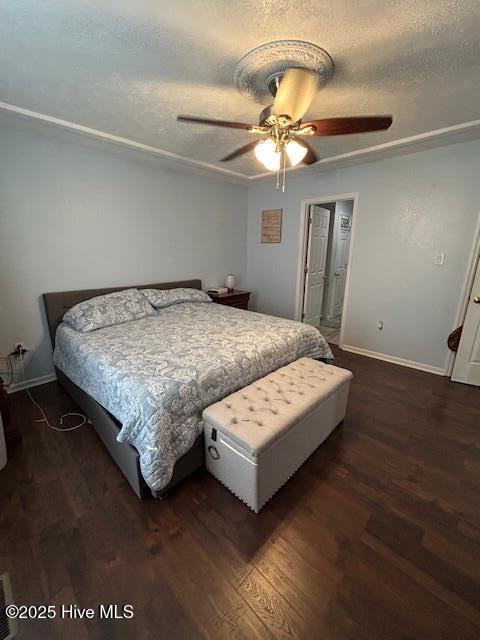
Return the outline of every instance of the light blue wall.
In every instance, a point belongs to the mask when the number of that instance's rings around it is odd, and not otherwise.
[[[157,161],[126,150],[104,149],[77,136],[32,125],[0,121],[0,356],[10,352],[15,341],[25,341],[32,350],[26,377],[37,377],[52,371],[50,342],[41,309],[40,295],[45,292],[164,281],[200,277],[205,286],[223,283],[226,273],[237,273],[240,286],[245,285],[247,188],[242,186],[180,170],[168,170]]]
[[[294,316],[301,199],[316,197],[322,198],[358,191],[360,195],[345,338],[345,344],[443,368],[447,351],[445,341],[454,320],[480,202],[480,142],[465,143],[306,177],[288,177],[286,194],[276,193],[272,182],[256,183],[246,187],[182,170],[174,170],[137,153],[98,146],[83,139],[48,128],[14,125],[0,118],[0,354],[9,353],[15,341],[25,341],[32,349],[28,378],[51,372],[50,344],[40,302],[41,292],[198,277],[207,285],[220,284],[228,271],[238,274],[240,287],[248,286],[254,291],[253,304],[258,310],[287,317]],[[278,246],[260,244],[260,211],[273,208],[284,209],[282,241]],[[447,256],[445,267],[434,266],[433,256],[445,252]],[[377,320],[385,321],[384,332],[377,332]]]
[[[249,190],[247,269],[247,285],[255,291],[254,303],[259,311],[294,318],[301,200],[315,197],[324,198],[339,194],[359,192],[358,214],[344,344],[442,368],[447,355],[446,339],[452,328],[465,272],[475,226],[480,207],[480,142],[476,141],[436,149],[304,177],[288,176],[286,194],[275,192],[273,181],[254,184]],[[262,209],[283,208],[282,242],[277,245],[260,244],[260,217]],[[434,266],[434,255],[446,252],[445,267]],[[384,332],[377,331],[377,320],[384,320]]]

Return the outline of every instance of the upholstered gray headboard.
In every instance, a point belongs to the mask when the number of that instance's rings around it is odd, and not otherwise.
[[[117,287],[73,291],[44,293],[43,297],[49,329],[52,344],[53,348],[55,344],[55,333],[65,313],[76,304],[96,296],[131,288],[135,288],[140,289],[145,288],[168,289],[184,287],[189,288],[201,289],[201,280],[197,279],[190,280],[162,283],[135,285],[129,285]]]

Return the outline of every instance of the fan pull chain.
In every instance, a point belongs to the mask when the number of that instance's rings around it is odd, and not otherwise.
[[[276,178],[275,189],[278,191],[280,187],[280,173],[282,173],[282,192],[285,192],[286,188],[286,153],[284,147],[281,152],[281,156],[279,166],[276,172]]]

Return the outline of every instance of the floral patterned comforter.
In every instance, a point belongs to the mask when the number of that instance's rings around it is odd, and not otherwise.
[[[175,463],[192,445],[202,429],[201,414],[204,408],[286,364],[304,356],[320,359],[333,360],[331,350],[322,335],[313,327],[293,321],[211,303],[182,303],[157,311],[155,315],[82,334],[63,322],[57,330],[54,360],[57,367],[119,420],[123,426],[117,440],[132,444],[139,451],[142,474],[153,492],[161,490],[170,481]]]

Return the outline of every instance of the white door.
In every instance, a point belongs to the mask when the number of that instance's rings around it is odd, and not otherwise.
[[[480,260],[479,260],[468,305],[462,333],[451,379],[457,382],[461,382],[473,385],[480,386]]]
[[[310,208],[309,220],[308,243],[308,248],[306,266],[303,322],[319,327],[324,293],[326,273],[325,273],[328,243],[328,236],[330,220],[330,211],[313,204]]]
[[[349,248],[351,220],[351,216],[340,213],[335,216],[334,240],[333,271],[332,281],[328,283],[332,288],[332,308],[329,314],[329,319],[342,315],[346,278],[347,264]]]

